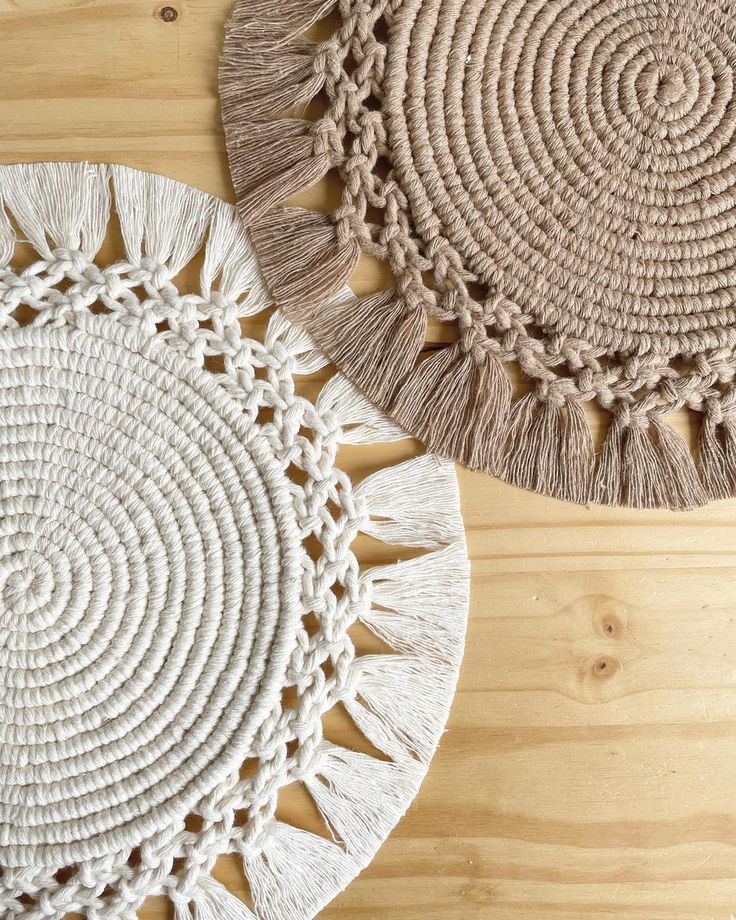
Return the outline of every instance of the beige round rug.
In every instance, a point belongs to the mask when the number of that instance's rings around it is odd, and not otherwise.
[[[243,217],[250,224],[271,290],[285,311],[308,330],[363,392],[434,450],[527,488],[579,502],[683,508],[733,494],[736,471],[736,303],[736,13],[724,0],[371,0],[239,1],[228,27],[221,72],[222,106],[232,173]],[[365,253],[389,264],[395,280],[392,291],[349,303],[329,303]],[[342,199],[329,216],[274,206],[334,170],[342,177]],[[672,429],[668,416],[683,408],[694,410],[700,423],[699,446],[689,445]],[[585,410],[586,403],[604,408],[609,421],[604,442],[594,446]],[[427,353],[428,323],[452,325],[452,344]]]

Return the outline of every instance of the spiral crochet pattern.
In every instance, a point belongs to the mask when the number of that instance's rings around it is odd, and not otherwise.
[[[275,297],[287,312],[306,327],[364,393],[432,448],[518,485],[575,501],[681,509],[735,493],[736,473],[735,327],[736,317],[736,15],[723,0],[406,0],[326,3],[287,0],[277,20],[266,18],[266,3],[241,1],[229,25],[221,73],[223,113],[236,189]],[[362,252],[386,260],[396,279],[395,290],[348,305],[328,306],[329,294],[349,276]],[[328,219],[273,205],[336,167],[344,180],[342,203]],[[665,418],[683,407],[702,414],[700,442],[696,457]],[[455,325],[457,341],[422,361],[428,319]],[[590,401],[610,413],[609,433],[597,456],[582,406]],[[321,93],[327,97],[327,111],[314,122],[276,117]],[[334,34],[313,42],[300,33],[337,8]],[[280,85],[255,87],[255,66],[283,74]],[[521,368],[525,386],[513,388],[508,373],[510,363]],[[291,273],[282,266],[291,251]]]
[[[71,327],[21,327],[0,337],[0,389],[2,501],[1,618],[2,755],[7,793],[0,805],[0,855],[15,863],[38,857],[73,860],[140,843],[142,835],[165,827],[175,812],[186,812],[211,787],[244,761],[260,722],[270,713],[280,692],[298,618],[299,546],[287,479],[266,445],[254,437],[233,401],[201,371],[157,342],[99,316]]]
[[[314,403],[299,395],[298,379],[328,364],[308,336],[274,311],[262,340],[246,336],[240,322],[271,306],[257,261],[234,208],[179,183],[125,168],[67,164],[0,167],[0,913],[2,918],[132,920],[149,894],[169,897],[177,920],[308,920],[368,863],[416,793],[443,728],[462,656],[469,570],[451,465],[430,455],[375,472],[355,485],[335,464],[340,444],[401,440],[407,435],[373,408],[341,374],[327,380]],[[324,822],[324,834],[305,832],[275,818],[281,790],[296,782],[307,790]],[[321,719],[340,702],[383,759],[326,741]],[[420,551],[408,561],[362,569],[350,546],[360,533]],[[222,853],[240,854],[251,895],[247,905],[213,880],[211,870]],[[393,652],[360,654],[350,633],[358,620]],[[193,261],[201,264],[198,290],[180,290]],[[98,252],[120,240],[121,258],[100,265]],[[34,261],[23,264],[16,236],[36,249]]]

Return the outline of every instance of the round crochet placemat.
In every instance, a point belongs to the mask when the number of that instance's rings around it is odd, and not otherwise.
[[[168,897],[179,920],[308,920],[327,904],[372,858],[418,790],[447,718],[463,649],[469,570],[452,464],[428,454],[378,471],[354,483],[337,464],[341,445],[403,440],[408,435],[374,408],[342,375],[324,375],[327,361],[309,337],[272,308],[250,240],[233,207],[178,182],[126,168],[69,164],[0,166],[0,914],[3,918],[133,920],[148,895]],[[295,783],[312,798],[323,832],[294,827],[278,813],[281,793]],[[322,721],[337,705],[347,711],[371,755],[331,741]],[[247,901],[230,893],[210,874],[221,853],[241,857]],[[412,548],[405,560],[363,568],[353,543],[366,535],[384,543],[393,561],[400,546]],[[374,634],[372,653],[360,652],[359,627]],[[258,336],[240,322],[259,315]],[[312,399],[301,395],[307,376]]]
[[[222,107],[234,186],[272,291],[280,306],[308,331],[364,393],[434,450],[531,490],[579,502],[685,508],[734,494],[736,482],[736,303],[736,95],[736,13],[724,0],[357,0],[239,0],[228,27],[221,70]],[[345,304],[329,302],[354,269],[361,252],[388,262],[395,278],[394,290]],[[332,171],[342,178],[342,200],[330,216],[272,206]],[[674,431],[666,416],[682,407],[696,411],[701,423],[697,451]],[[428,319],[455,327],[452,344],[423,355]],[[602,406],[610,420],[604,443],[596,450],[583,406]],[[510,365],[521,369],[522,384],[511,385]],[[307,105],[321,92],[327,106]]]

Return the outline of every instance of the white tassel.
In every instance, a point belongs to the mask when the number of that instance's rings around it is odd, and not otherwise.
[[[358,657],[353,663],[357,689],[355,698],[344,700],[343,704],[358,727],[374,746],[397,761],[417,755],[423,763],[428,764],[443,731],[457,678],[457,669],[415,656],[384,655]]]
[[[366,478],[355,488],[355,497],[365,499],[370,520],[361,526],[362,531],[387,543],[432,548],[448,545],[464,536],[459,504],[457,480],[452,463],[429,454],[425,454],[419,457],[378,472]]]
[[[199,889],[192,903],[194,920],[256,920],[256,915],[238,898],[217,881],[204,875],[199,882]],[[187,920],[192,916],[191,911]]]
[[[166,267],[166,274],[170,278],[178,274],[201,248],[212,215],[214,199],[205,193],[165,177],[113,165],[112,169],[117,211],[128,260],[137,266],[145,256],[161,267]]]
[[[234,207],[218,199],[215,205],[209,232],[201,275],[202,296],[209,298],[213,290],[217,290],[225,297],[233,301],[240,301],[239,317],[253,316],[272,305],[272,301],[267,292],[265,280],[262,275],[253,246]]]
[[[462,660],[469,593],[469,565],[464,541],[459,540],[446,548],[425,554],[417,558],[366,570],[360,577],[370,590],[371,603],[385,609],[372,606],[360,614],[360,620],[394,650],[422,656],[458,666]]]
[[[368,863],[377,849],[402,816],[415,795],[425,773],[424,767],[415,760],[404,760],[398,763],[383,761],[368,755],[326,743],[321,748],[324,759],[315,775],[303,780],[325,821],[338,840],[344,843],[348,851],[362,866]]]
[[[106,235],[110,206],[109,167],[84,163],[11,164],[0,169],[0,197],[17,222],[21,231],[41,256],[46,259],[52,258],[52,250],[60,248],[81,251],[89,260],[97,253]]]
[[[282,311],[277,310],[270,319],[266,335],[266,346],[271,351],[277,351],[277,345],[281,345],[293,362],[292,373],[300,375],[306,375],[315,373],[328,365],[329,361],[326,357],[317,347],[310,335],[303,329],[293,324]]]
[[[244,857],[244,866],[251,890],[258,920],[311,920],[334,896],[336,891],[342,890],[358,870],[343,848],[334,842],[274,820],[259,852]]]
[[[2,200],[0,197],[0,269],[5,269],[10,265],[14,253],[16,240],[14,230],[3,206]],[[2,168],[0,168],[0,175],[2,172]]]
[[[365,398],[361,392],[342,374],[336,374],[326,384],[321,391],[316,404],[317,410],[321,416],[330,411],[334,414],[337,424],[341,427],[340,444],[364,444],[399,441],[410,437],[408,433]]]
[[[268,345],[275,344],[278,340],[285,347],[291,358],[295,360],[294,374],[305,375],[315,373],[330,364],[329,359],[317,346],[311,336],[302,328],[293,324],[283,311],[279,310],[275,313],[270,322],[266,341]],[[332,303],[340,303],[346,300],[355,298],[353,293],[347,286],[333,299]]]

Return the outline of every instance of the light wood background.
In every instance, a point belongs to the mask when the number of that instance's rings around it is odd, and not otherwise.
[[[448,732],[418,800],[368,870],[324,912],[331,920],[586,920],[730,920],[736,903],[736,501],[682,516],[574,507],[523,493],[477,474],[459,474],[474,572],[468,652]],[[77,159],[119,162],[169,175],[231,199],[216,98],[216,70],[223,25],[232,0],[171,0],[179,18],[166,24],[151,0],[0,0],[0,160]],[[411,446],[350,453],[345,462],[353,472],[408,454]],[[316,820],[307,803],[296,796],[284,803],[284,813],[307,827]],[[377,286],[378,268],[364,263],[355,284],[362,291]],[[234,863],[222,862],[218,876],[239,891],[243,882]],[[303,200],[324,205],[334,192],[323,187]],[[165,918],[165,906],[151,902],[144,920]],[[348,725],[334,724],[336,737],[349,737]]]

